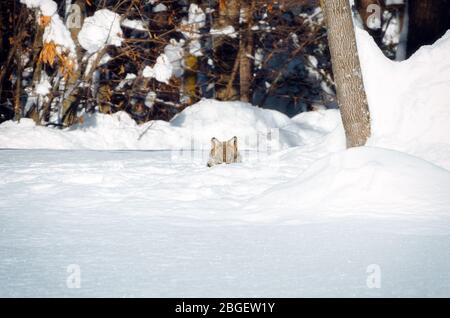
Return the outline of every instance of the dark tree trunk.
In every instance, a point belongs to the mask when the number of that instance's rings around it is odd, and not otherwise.
[[[216,35],[213,40],[214,44],[214,55],[216,83],[216,98],[220,100],[235,100],[239,98],[239,87],[235,84],[239,68],[239,39],[230,37],[226,35]],[[214,23],[214,29],[221,29],[228,26],[233,26],[235,30],[239,29],[240,0],[219,0],[218,20]]]
[[[438,39],[443,36],[450,27],[450,0],[409,0],[409,7],[408,11],[409,15],[409,25],[407,45],[407,57],[409,57],[417,51],[421,46],[433,44]]]
[[[253,23],[252,18],[255,7],[255,0],[250,1],[243,1],[241,4],[241,11],[245,19],[243,23],[241,28],[240,49],[239,53],[240,73],[240,100],[244,102],[252,102],[251,86],[253,81],[253,63],[252,59],[254,47],[253,35],[253,31],[251,29]]]

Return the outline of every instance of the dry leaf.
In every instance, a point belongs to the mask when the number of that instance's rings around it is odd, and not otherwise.
[[[120,66],[119,75],[126,73],[125,72],[125,68],[123,64],[121,65]]]
[[[222,11],[226,10],[226,0],[220,0],[219,3],[219,10]]]
[[[53,67],[56,58],[60,59],[59,60],[59,70],[63,75],[66,80],[75,76],[75,68],[76,64],[75,61],[70,58],[64,53],[57,53],[57,47],[53,41],[50,42],[45,42],[42,50],[39,56],[39,61],[45,64],[47,64]]]
[[[75,76],[75,62],[64,54],[60,54],[62,55],[58,55],[58,56],[60,60],[60,67],[59,69],[60,71],[63,75],[65,80],[72,78]]]
[[[50,42],[45,42],[42,50],[39,56],[39,60],[44,64],[48,64],[53,67],[54,61],[57,55],[56,51],[56,47],[55,43],[52,41]]]
[[[51,16],[44,16],[44,15],[40,17],[39,24],[43,27],[45,27],[49,25],[51,21]]]

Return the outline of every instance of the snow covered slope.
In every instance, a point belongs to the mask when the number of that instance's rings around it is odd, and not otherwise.
[[[368,217],[395,218],[406,217],[410,220],[415,219],[421,220],[436,218],[440,215],[450,217],[450,201],[449,197],[450,183],[450,172],[420,159],[395,151],[377,148],[363,147],[334,153],[319,160],[312,164],[294,180],[267,190],[254,200],[252,219],[256,220],[266,217],[272,220],[291,220],[291,222],[307,222],[318,220],[347,217]],[[298,154],[290,154],[281,159],[294,162]],[[314,211],[313,215],[308,211]]]
[[[450,61],[448,57],[450,53],[450,31],[433,45],[423,47],[408,60],[401,62],[392,61],[386,58],[379,49],[372,38],[364,31],[357,29],[358,47],[371,114],[373,134],[369,144],[375,146],[385,147],[402,151],[424,158],[450,169],[450,136],[449,132],[450,122]]]

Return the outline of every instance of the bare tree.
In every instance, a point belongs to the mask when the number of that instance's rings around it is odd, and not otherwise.
[[[347,143],[347,147],[352,147],[363,146],[369,137],[371,132],[369,111],[366,94],[364,88],[360,63],[358,55],[351,10],[348,0],[326,0],[323,2],[328,28],[328,36],[333,70],[337,91],[337,97],[345,130]]]

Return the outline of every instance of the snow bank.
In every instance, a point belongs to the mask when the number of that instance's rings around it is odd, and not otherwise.
[[[438,217],[439,213],[446,215],[450,213],[448,193],[450,186],[450,172],[425,161],[400,152],[378,148],[362,147],[334,153],[315,162],[295,179],[268,190],[252,201],[248,210],[255,210],[255,214],[250,214],[249,218],[253,220],[274,219],[291,219],[295,222],[309,222],[337,217],[366,217],[370,216],[396,218],[404,216],[421,219]],[[428,203],[434,202],[427,210],[422,207]]]
[[[372,137],[368,145],[390,148],[421,157],[450,169],[450,135],[447,130],[450,125],[450,61],[448,57],[450,50],[450,31],[433,45],[423,47],[408,60],[401,62],[394,62],[385,57],[367,32],[357,29],[356,32],[365,85],[368,97],[372,121]]]
[[[83,149],[209,149],[211,137],[225,140],[237,135],[242,149],[255,149],[265,142],[270,143],[271,150],[315,143],[319,139],[337,129],[343,134],[340,122],[339,113],[334,110],[313,114],[304,114],[292,119],[277,111],[261,109],[246,103],[238,102],[222,102],[211,100],[204,100],[190,107],[173,118],[170,122],[158,121],[149,122],[143,125],[137,125],[128,114],[121,112],[112,115],[96,114],[84,116],[84,123],[64,130],[36,126],[31,119],[23,119],[18,123],[10,121],[0,124],[0,148]],[[309,126],[306,123],[308,117],[314,118]]]

